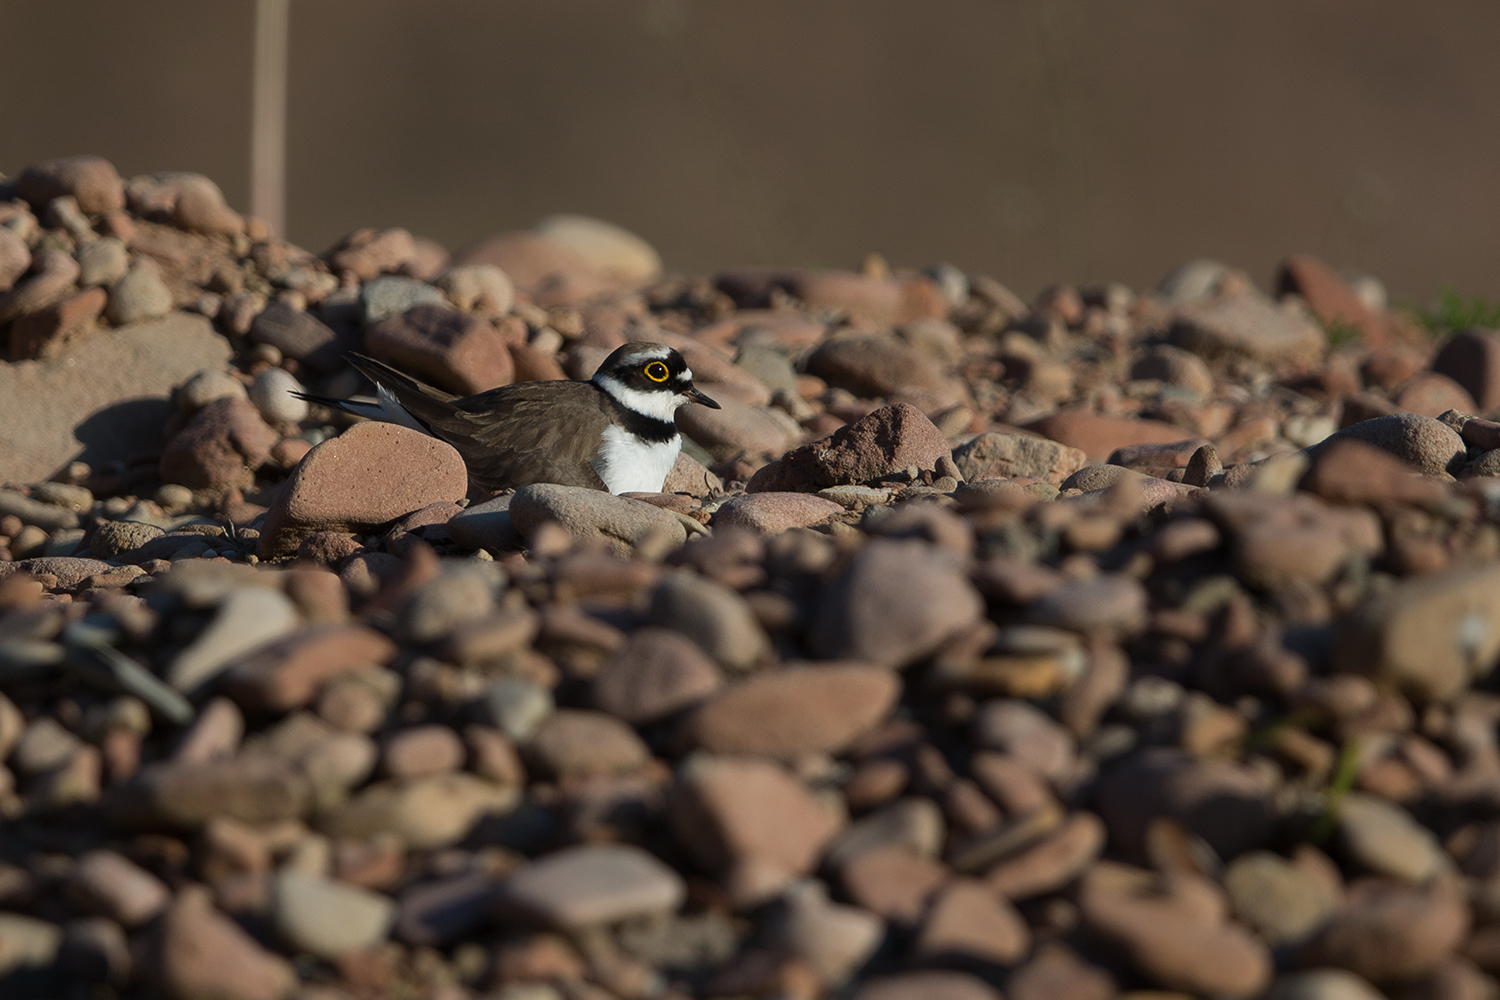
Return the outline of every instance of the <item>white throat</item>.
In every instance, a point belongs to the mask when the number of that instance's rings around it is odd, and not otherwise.
[[[674,421],[676,410],[686,402],[685,398],[669,392],[657,391],[648,392],[630,388],[612,376],[596,374],[591,381],[623,407],[639,414],[670,423]]]

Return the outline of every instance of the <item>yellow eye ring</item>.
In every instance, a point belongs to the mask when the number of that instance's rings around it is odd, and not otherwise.
[[[645,366],[643,370],[646,377],[652,381],[658,383],[667,381],[670,376],[669,368],[662,361],[652,361]]]

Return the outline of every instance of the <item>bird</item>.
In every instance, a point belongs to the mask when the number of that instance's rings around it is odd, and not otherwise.
[[[300,392],[301,397],[345,412],[402,425],[448,442],[459,452],[468,469],[471,494],[488,495],[539,483],[591,488],[612,493],[660,492],[680,452],[682,440],[674,419],[677,409],[690,402],[721,410],[721,405],[693,385],[693,373],[679,351],[655,342],[629,342],[609,354],[589,381],[549,380],[510,384],[463,397],[440,390],[373,358],[351,352],[347,360],[376,386],[374,400],[339,399]]]

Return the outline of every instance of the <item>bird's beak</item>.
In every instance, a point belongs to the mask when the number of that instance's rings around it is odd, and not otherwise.
[[[690,402],[694,402],[715,409],[722,409],[721,405],[695,387],[691,387],[683,393]]]

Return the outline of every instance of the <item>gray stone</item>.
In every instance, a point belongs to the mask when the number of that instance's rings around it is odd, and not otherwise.
[[[447,299],[441,290],[424,282],[411,278],[396,276],[382,276],[364,284],[360,296],[361,315],[364,323],[367,327],[391,316],[400,314],[417,305],[424,304],[447,304]]]
[[[100,468],[124,456],[146,453],[161,446],[161,429],[173,409],[168,397],[172,389],[201,368],[225,368],[230,356],[229,345],[203,317],[178,313],[149,324],[118,330],[54,359],[0,365],[0,425],[8,429],[0,441],[0,469],[6,479],[23,482],[45,480],[72,461],[80,460]]]
[[[627,845],[582,845],[549,854],[516,871],[501,885],[495,905],[503,915],[536,921],[570,931],[674,911],[685,898],[686,888],[682,878],[671,868],[638,847]]]
[[[500,730],[513,740],[522,741],[529,739],[556,710],[551,691],[532,681],[519,677],[507,677],[496,681],[486,688],[478,703],[478,711],[484,723]]]
[[[127,274],[129,267],[129,255],[124,243],[116,237],[103,237],[80,247],[76,255],[80,268],[78,283],[83,286],[112,286]]]
[[[1321,327],[1300,309],[1274,302],[1260,292],[1250,289],[1183,306],[1171,329],[1171,338],[1176,345],[1206,358],[1242,357],[1263,362],[1289,362],[1309,364],[1320,360],[1327,347],[1327,339]]]
[[[824,867],[830,871],[837,872],[859,855],[876,848],[896,847],[908,850],[922,857],[935,858],[942,849],[946,833],[946,825],[941,811],[932,800],[924,797],[911,797],[898,800],[860,819],[841,832],[827,848],[823,861]]]
[[[309,402],[292,394],[303,391],[303,386],[292,374],[280,368],[269,368],[257,376],[249,391],[250,398],[264,419],[272,425],[301,422],[309,413]]]
[[[953,451],[953,460],[966,480],[1029,477],[1057,486],[1089,461],[1085,452],[1046,438],[1025,435],[991,432],[978,435]]]
[[[1235,916],[1254,930],[1271,945],[1275,946],[1303,940],[1332,913],[1338,902],[1301,868],[1269,851],[1250,851],[1233,860],[1225,874],[1224,884]]]
[[[1351,972],[1340,969],[1327,968],[1293,973],[1279,977],[1265,996],[1265,1000],[1385,1000],[1385,995],[1376,989],[1367,981]]]
[[[660,627],[672,629],[686,636],[717,662],[731,671],[746,671],[770,653],[770,641],[748,604],[737,593],[722,585],[684,570],[667,576],[652,594],[649,622]]]
[[[347,802],[320,815],[319,828],[328,836],[361,839],[386,831],[397,833],[412,849],[423,850],[450,845],[464,838],[484,814],[510,812],[520,796],[516,787],[496,785],[465,773],[439,775],[403,782],[381,782],[368,786]]]
[[[506,494],[469,507],[447,521],[447,531],[455,542],[466,548],[499,551],[510,551],[520,548],[525,542],[513,524],[509,510],[512,494]]]
[[[1350,856],[1363,867],[1376,873],[1420,884],[1451,865],[1433,833],[1418,823],[1400,806],[1383,798],[1361,793],[1349,793],[1340,802],[1338,808],[1339,831]]]
[[[1181,264],[1161,280],[1156,290],[1174,305],[1184,305],[1210,298],[1216,291],[1220,283],[1229,272],[1228,266],[1211,260],[1195,259]]]
[[[403,641],[421,645],[436,641],[461,624],[483,617],[495,609],[497,591],[505,585],[504,575],[494,563],[448,564],[437,577],[421,586],[407,598],[398,611],[395,634]]]
[[[178,690],[186,693],[200,690],[220,674],[234,661],[256,648],[295,631],[301,623],[301,617],[292,601],[279,591],[254,585],[237,588],[227,595],[210,624],[188,647],[178,654],[167,671],[167,680]]]
[[[106,314],[113,323],[121,326],[153,319],[164,316],[171,311],[173,303],[172,295],[155,266],[139,263],[116,282],[110,293]]]
[[[635,546],[677,548],[687,540],[686,528],[671,512],[644,502],[591,489],[550,484],[533,484],[522,488],[512,497],[509,512],[518,531],[529,540],[545,522],[555,522],[581,541],[603,541],[622,554],[630,554]]]
[[[296,871],[284,869],[276,875],[273,886],[272,919],[279,934],[296,949],[326,959],[334,959],[349,952],[365,950],[384,940],[395,918],[395,903],[384,895],[344,883]]]

